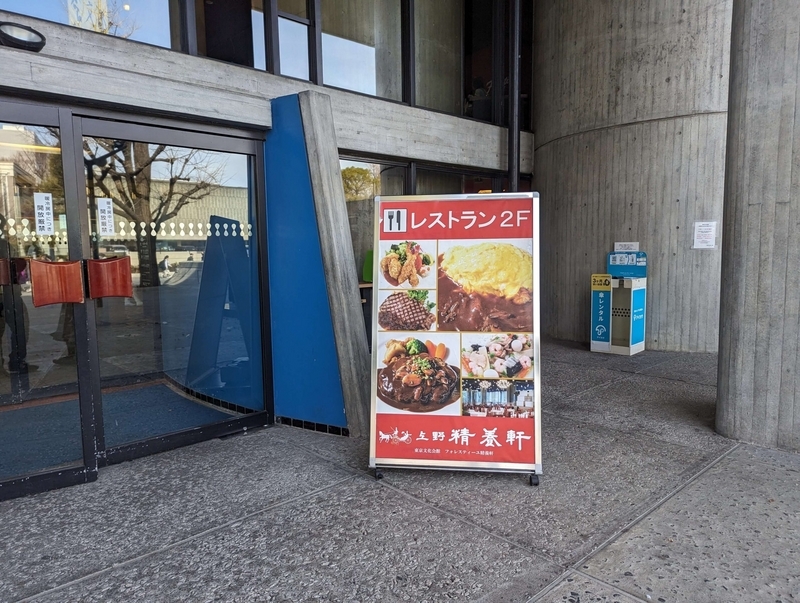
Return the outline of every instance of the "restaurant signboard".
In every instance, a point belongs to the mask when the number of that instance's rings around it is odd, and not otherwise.
[[[409,467],[541,474],[538,193],[471,195],[377,197],[374,252],[370,467]]]

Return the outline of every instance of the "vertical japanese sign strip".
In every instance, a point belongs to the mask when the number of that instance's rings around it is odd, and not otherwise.
[[[113,200],[110,198],[98,198],[95,200],[96,204],[96,217],[97,231],[100,236],[111,236],[115,235],[115,230],[113,210]]]
[[[46,193],[34,192],[35,227],[36,234],[41,235],[55,235],[52,193]]]
[[[591,281],[592,302],[591,327],[590,339],[592,350],[597,351],[609,351],[611,344],[611,312],[612,274],[592,274]]]
[[[541,402],[538,197],[534,192],[496,195],[376,197],[373,292],[370,466],[420,467],[513,472],[541,473]]]

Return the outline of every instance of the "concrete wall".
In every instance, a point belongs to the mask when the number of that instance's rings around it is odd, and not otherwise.
[[[485,169],[506,170],[508,137],[504,128],[311,84],[271,75],[263,72],[65,26],[0,11],[0,20],[11,20],[32,26],[47,36],[47,45],[39,55],[0,46],[0,63],[3,77],[0,81],[0,94],[47,95],[51,97],[100,102],[114,108],[141,107],[160,114],[259,127],[269,127],[271,118],[266,100],[307,90],[320,90],[331,97],[338,146],[342,150]],[[524,133],[521,144],[521,171],[532,172],[533,137]]]
[[[724,435],[770,447],[800,450],[800,358],[798,351],[800,331],[800,196],[800,122],[797,117],[800,106],[800,3],[781,0],[737,0],[733,11],[730,114],[725,197],[725,228],[717,416],[717,430]]]
[[[605,255],[616,241],[638,241],[650,259],[646,347],[661,350],[716,351],[718,340],[718,304],[721,252],[691,250],[693,221],[722,219],[731,14],[731,0],[617,0],[537,0],[535,5],[534,80],[534,130],[536,137],[534,189],[542,194],[542,325],[546,335],[585,342],[589,334],[589,274],[605,271]]]

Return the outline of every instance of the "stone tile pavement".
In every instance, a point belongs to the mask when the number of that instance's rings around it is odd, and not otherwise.
[[[543,347],[543,474],[540,487],[532,487],[519,475],[428,471],[384,470],[384,480],[376,481],[367,470],[367,443],[282,426],[204,443],[104,469],[96,483],[0,503],[0,601],[95,602],[315,601],[656,602],[800,602],[800,455],[762,449],[722,438],[713,432],[716,363],[713,355],[648,352],[629,358],[591,354],[579,345],[548,341]]]

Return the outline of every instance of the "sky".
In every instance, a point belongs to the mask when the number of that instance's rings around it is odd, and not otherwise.
[[[137,27],[129,39],[165,47],[170,47],[169,0],[119,0],[118,6],[128,6],[130,10],[123,10],[127,22]],[[18,13],[47,20],[68,24],[67,0],[0,0],[0,9]],[[113,3],[109,0],[109,6]]]
[[[196,163],[211,171],[218,172],[218,184],[231,187],[247,187],[249,180],[248,160],[246,155],[209,151],[200,151],[194,158]],[[155,163],[152,174],[154,179],[166,179],[170,177],[168,164],[163,163]],[[168,151],[165,156],[173,154],[178,157],[185,157],[191,150],[178,147],[169,147]],[[195,181],[203,171],[198,172],[192,172]]]
[[[323,33],[322,38],[323,70],[324,84],[372,95],[376,95],[376,65],[375,48],[328,34]]]

